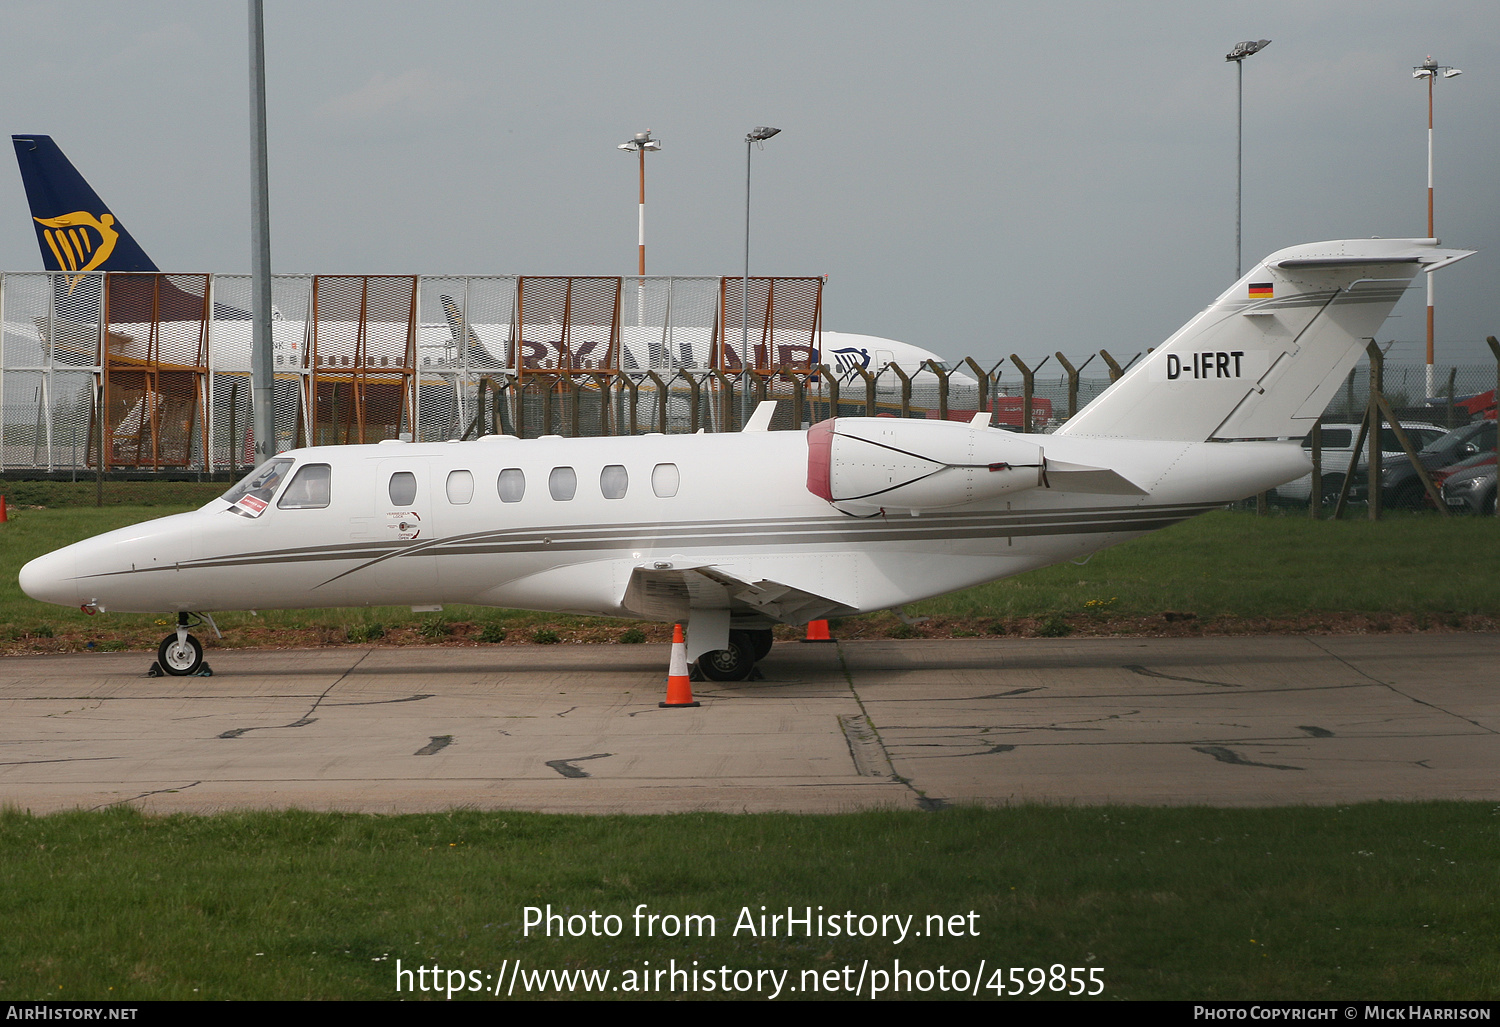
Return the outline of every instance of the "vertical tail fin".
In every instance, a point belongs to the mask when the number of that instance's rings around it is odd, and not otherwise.
[[[48,135],[17,135],[12,137],[45,268],[50,271],[155,271],[159,270]]]
[[[1421,274],[1468,256],[1472,251],[1440,248],[1436,239],[1368,239],[1306,244],[1272,254],[1061,428],[1060,434],[1185,441],[1302,437],[1309,430],[1406,288]]]

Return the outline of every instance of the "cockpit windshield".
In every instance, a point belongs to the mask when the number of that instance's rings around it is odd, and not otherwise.
[[[231,504],[231,511],[242,516],[253,518],[258,517],[269,504],[294,462],[291,458],[274,458],[257,468],[221,497]]]

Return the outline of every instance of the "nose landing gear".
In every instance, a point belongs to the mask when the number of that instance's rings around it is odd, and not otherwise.
[[[212,676],[212,670],[203,658],[204,650],[201,642],[187,631],[191,627],[205,622],[219,635],[218,629],[208,614],[178,613],[178,624],[174,633],[165,637],[158,647],[158,659],[148,671],[148,676]]]

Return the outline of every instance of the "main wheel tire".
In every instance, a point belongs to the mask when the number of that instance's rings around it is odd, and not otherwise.
[[[703,677],[711,681],[730,682],[747,680],[755,664],[755,646],[748,632],[736,631],[729,634],[729,648],[704,653],[699,656],[697,666]]]
[[[173,633],[162,640],[158,650],[159,664],[164,673],[170,676],[188,676],[196,673],[203,664],[203,648],[200,642],[190,634],[186,636],[185,641],[180,642],[177,635]]]

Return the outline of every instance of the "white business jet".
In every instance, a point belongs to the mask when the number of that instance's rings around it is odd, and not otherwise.
[[[768,432],[771,404],[763,404],[740,433],[520,440],[503,436],[463,442],[310,448],[280,454],[204,508],[107,533],[31,561],[19,573],[23,591],[39,600],[97,611],[171,611],[180,623],[161,643],[160,662],[167,674],[192,674],[202,666],[202,647],[188,629],[218,610],[456,603],[686,622],[690,657],[711,680],[742,680],[771,647],[771,626],[889,608],[1080,556],[1305,475],[1309,463],[1299,443],[1416,275],[1470,255],[1426,239],[1336,241],[1292,247],[1267,258],[1053,435],[1023,435],[970,422],[838,417],[803,431]]]

